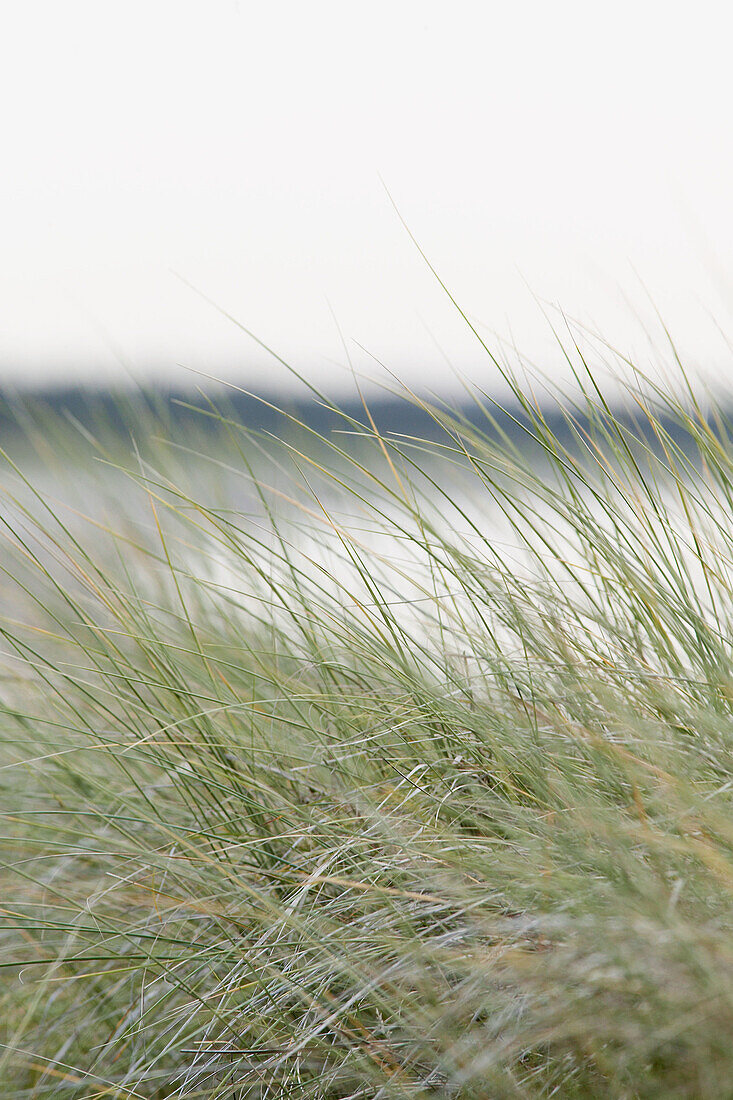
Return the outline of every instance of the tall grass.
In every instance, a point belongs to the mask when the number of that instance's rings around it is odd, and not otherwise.
[[[434,405],[435,439],[385,438],[345,417],[342,433],[260,439],[219,411],[217,444],[149,440],[122,458],[89,432],[75,472],[95,498],[93,523],[48,483],[42,493],[10,455],[2,509],[2,958],[0,1089],[3,1098],[357,1098],[721,1097],[733,1095],[733,709],[733,455],[722,412],[699,404],[691,387],[677,396],[634,374],[612,406],[587,371],[565,403],[562,431],[515,381],[516,431],[486,396],[474,393],[486,425]]]

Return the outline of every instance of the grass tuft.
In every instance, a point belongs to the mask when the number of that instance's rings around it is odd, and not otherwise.
[[[478,390],[472,415],[412,397],[436,427],[431,439],[380,434],[372,417],[343,416],[342,431],[320,435],[290,415],[282,438],[247,430],[223,405],[209,410],[199,436],[152,438],[156,422],[136,425],[140,442],[131,448],[54,421],[45,436],[70,449],[59,466],[7,455],[2,503],[0,779],[2,802],[0,1079],[6,1100],[350,1098],[720,1098],[730,1094],[733,1071],[733,756],[733,457],[724,410],[697,400],[685,378],[680,397],[633,372],[612,403],[579,357],[575,390],[548,412],[512,377],[514,406],[503,411]]]

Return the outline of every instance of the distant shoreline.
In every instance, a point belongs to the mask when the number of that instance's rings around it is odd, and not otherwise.
[[[0,388],[0,432],[25,434],[30,423],[37,429],[49,415],[88,428],[103,426],[106,431],[126,436],[145,419],[161,422],[174,433],[195,426],[202,431],[209,424],[214,431],[219,418],[231,418],[250,431],[287,435],[300,428],[322,434],[352,429],[370,434],[375,430],[387,437],[439,437],[445,433],[428,410],[429,401],[394,395],[367,398],[368,414],[359,396],[326,403],[315,399],[263,392],[256,395],[225,387],[202,392],[160,386],[134,390],[125,388],[105,389],[83,384],[29,389]],[[433,402],[433,408],[458,418],[468,430],[478,427],[489,436],[505,433],[514,443],[525,438],[529,419],[516,403],[502,405],[483,397],[480,405],[470,400]],[[573,433],[562,408],[554,402],[542,411],[546,426],[555,438],[569,441]],[[630,435],[654,446],[656,442],[640,431],[633,415],[614,408],[614,416],[627,426]],[[667,416],[663,423],[670,436],[682,440],[686,434]],[[725,419],[733,422],[733,408],[725,410]],[[582,417],[575,421],[582,430],[585,421]]]

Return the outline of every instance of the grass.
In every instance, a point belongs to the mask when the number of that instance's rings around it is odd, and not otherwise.
[[[612,407],[581,362],[561,431],[511,378],[523,426],[502,437],[490,399],[473,394],[486,415],[485,430],[446,408],[430,407],[441,434],[431,441],[390,437],[346,421],[343,434],[260,439],[218,412],[218,440],[147,440],[124,453],[89,432],[74,461],[31,478],[8,456],[2,509],[2,807],[0,1078],[3,1098],[330,1098],[720,1098],[733,1095],[733,708],[733,453],[722,413],[710,403],[703,409],[681,373],[679,395],[633,373]],[[71,432],[55,422],[42,427],[56,453]]]

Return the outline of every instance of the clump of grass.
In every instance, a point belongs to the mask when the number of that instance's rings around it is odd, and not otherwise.
[[[516,409],[508,418],[479,393],[485,423],[430,405],[439,436],[431,441],[379,436],[368,419],[328,438],[262,441],[220,413],[221,438],[210,458],[161,442],[130,458],[125,492],[116,491],[113,524],[88,526],[76,511],[37,492],[12,463],[4,504],[2,739],[3,846],[0,1079],[4,1098],[249,1098],[721,1098],[733,1081],[732,820],[733,456],[722,413],[634,376],[612,409],[588,371],[553,420],[514,382]],[[99,495],[121,466],[90,436],[100,458]]]

